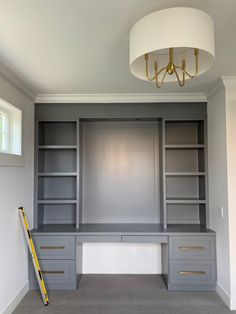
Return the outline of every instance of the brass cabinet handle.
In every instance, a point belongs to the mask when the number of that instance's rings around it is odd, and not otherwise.
[[[205,271],[179,271],[179,274],[183,276],[192,275],[204,275],[205,273]]]
[[[43,274],[63,274],[66,272],[62,271],[42,271]]]
[[[184,250],[203,250],[206,248],[203,246],[179,246],[179,249]]]
[[[62,250],[66,248],[63,246],[40,246],[40,249],[45,250]]]

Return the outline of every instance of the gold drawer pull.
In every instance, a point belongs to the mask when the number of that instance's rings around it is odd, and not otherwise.
[[[205,271],[179,271],[179,274],[183,276],[194,275],[204,275],[205,273]]]
[[[203,250],[206,248],[203,246],[179,246],[179,249],[184,250]]]
[[[45,250],[62,250],[66,248],[63,246],[40,246],[40,249]]]
[[[62,271],[42,271],[43,274],[63,274],[66,272]]]

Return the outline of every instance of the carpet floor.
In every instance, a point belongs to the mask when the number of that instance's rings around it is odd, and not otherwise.
[[[49,291],[50,304],[46,307],[43,305],[39,291],[29,291],[13,313],[16,314],[41,314],[45,313],[52,314],[223,314],[236,313],[236,311],[230,311],[215,292],[175,292],[167,291],[160,275],[83,275],[80,284],[79,290],[75,291]]]

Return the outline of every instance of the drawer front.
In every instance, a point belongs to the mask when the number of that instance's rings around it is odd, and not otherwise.
[[[198,261],[178,260],[170,260],[170,284],[176,285],[180,284],[181,285],[185,284],[188,285],[214,285],[216,280],[216,276],[215,263],[210,261]]]
[[[99,242],[103,243],[112,242],[121,242],[121,236],[117,236],[113,235],[109,236],[108,234],[107,236],[99,235],[95,236],[91,235],[80,235],[76,237],[76,242],[79,243],[83,243],[90,242],[94,243]]]
[[[122,236],[122,242],[131,243],[167,243],[168,241],[168,240],[167,236]]]
[[[74,259],[75,257],[75,238],[72,236],[33,236],[33,238],[36,250],[37,255],[39,259]]]
[[[169,258],[172,259],[215,259],[215,237],[211,236],[207,237],[199,236],[186,237],[170,236],[169,239]]]
[[[43,276],[45,283],[47,289],[59,290],[68,289],[76,289],[76,266],[74,260],[40,260],[40,265]],[[38,285],[36,276],[33,268],[33,264],[31,262],[30,269],[30,275],[31,287],[34,289],[38,289]]]

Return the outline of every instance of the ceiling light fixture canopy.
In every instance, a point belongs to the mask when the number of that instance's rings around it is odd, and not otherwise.
[[[136,23],[131,30],[130,35],[130,72],[139,79],[155,82],[158,89],[162,86],[164,81],[169,82],[177,82],[181,87],[185,85],[185,80],[193,78],[205,72],[210,68],[214,61],[215,55],[214,24],[212,18],[206,13],[197,9],[182,7],[177,7],[166,9],[155,12],[146,16]]]

